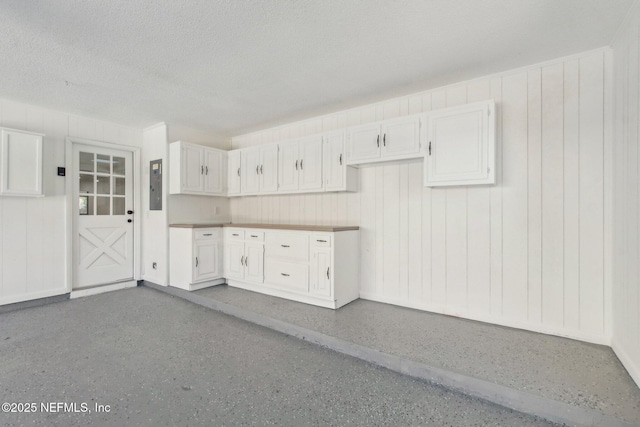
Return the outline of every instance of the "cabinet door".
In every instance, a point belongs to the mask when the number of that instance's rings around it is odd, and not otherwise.
[[[211,194],[221,195],[224,190],[223,182],[224,162],[223,164],[225,154],[222,150],[204,149],[204,193]]]
[[[323,163],[325,180],[325,189],[328,191],[334,191],[346,189],[345,181],[346,167],[344,156],[344,133],[340,132],[325,137],[324,150],[324,159]]]
[[[382,131],[381,142],[382,157],[390,157],[420,152],[420,118],[417,116],[412,116],[382,121],[381,133]]]
[[[204,173],[203,150],[201,147],[183,144],[181,148],[180,163],[181,161],[181,190],[184,192],[204,192]]]
[[[42,187],[42,167],[43,135],[3,129],[1,133],[0,156],[2,160],[1,169],[1,186],[0,193],[6,195],[31,196],[39,196],[43,194]]]
[[[379,124],[375,123],[351,128],[348,130],[347,149],[347,161],[351,163],[356,163],[365,160],[376,159],[380,157],[380,148],[381,144],[380,137],[380,129]]]
[[[425,175],[425,186],[467,185],[474,184],[491,184],[495,183],[494,158],[495,132],[494,105],[492,101],[469,104],[464,106],[451,108],[428,114],[428,149],[426,154]]]
[[[195,268],[193,278],[193,283],[195,283],[220,277],[220,264],[219,241],[210,239],[208,240],[198,241],[194,243]]]
[[[245,250],[243,241],[228,241],[226,245],[224,253],[225,265],[225,277],[229,278],[240,279],[240,280],[244,279],[244,262]]]
[[[260,243],[246,243],[245,248],[245,280],[257,283],[264,283],[264,244]]]
[[[279,191],[286,191],[297,190],[299,186],[299,171],[300,165],[299,146],[297,141],[288,142],[279,144]]]
[[[250,148],[242,151],[241,160],[242,158],[241,179],[242,193],[258,193],[260,190],[260,177],[259,172],[260,152],[260,148]]]
[[[278,189],[278,145],[269,145],[271,146],[261,147],[260,150],[260,192],[276,192]]]
[[[313,190],[322,188],[322,139],[319,135],[301,140],[299,141],[300,158],[300,168],[299,189],[304,190]]]
[[[230,151],[228,154],[228,195],[239,194],[241,190],[241,151]]]
[[[310,277],[310,293],[320,296],[328,297],[332,297],[331,274],[332,276],[331,265],[331,248],[313,248],[312,251],[311,270]]]

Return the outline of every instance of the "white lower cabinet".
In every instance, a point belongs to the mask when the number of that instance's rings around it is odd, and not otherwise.
[[[225,247],[225,275],[228,285],[329,308],[336,309],[358,298],[359,294],[359,263],[352,261],[359,258],[359,230],[329,231],[319,231],[272,229],[238,228],[226,227],[224,231]]]
[[[220,227],[208,228],[192,228],[170,227],[170,286],[181,288],[191,291],[223,283],[221,248],[222,239]]]

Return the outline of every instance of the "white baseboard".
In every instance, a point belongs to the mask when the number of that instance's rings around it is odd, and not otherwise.
[[[409,301],[392,299],[372,293],[360,291],[360,298],[373,301],[395,305],[441,314],[504,326],[573,339],[601,345],[611,346],[611,338],[603,334],[588,333],[555,328],[542,325],[503,318],[484,314],[470,313],[463,313],[459,310],[446,307],[426,304],[414,303]]]
[[[612,341],[611,346],[613,350],[627,371],[638,387],[640,387],[640,366],[633,359],[624,349],[622,345],[614,338]]]
[[[70,295],[70,299],[80,298],[93,295],[129,288],[138,286],[136,280],[122,282],[101,286],[94,287],[85,289],[73,290]]]
[[[30,293],[28,294],[23,294],[15,296],[0,298],[0,305],[10,304],[32,300],[65,294],[69,292],[66,287],[62,288]]]

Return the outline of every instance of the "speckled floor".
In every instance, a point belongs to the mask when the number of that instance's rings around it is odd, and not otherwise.
[[[523,415],[428,384],[219,313],[147,288],[141,287],[0,314],[0,392],[2,402],[37,403],[39,409],[34,413],[0,413],[0,424],[4,426],[35,425],[60,426],[90,425],[131,426],[284,425],[288,426],[331,425],[536,426],[550,425],[541,420]],[[92,413],[41,412],[40,402],[85,403]],[[109,412],[95,413],[95,403],[110,406]]]
[[[330,335],[364,346],[436,367],[457,372],[574,405],[597,410],[607,415],[640,424],[640,391],[610,348],[552,336],[524,331],[363,300],[357,300],[338,310],[330,310],[225,286],[197,290],[197,294]]]

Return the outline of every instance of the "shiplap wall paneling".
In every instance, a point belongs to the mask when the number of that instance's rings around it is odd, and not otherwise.
[[[355,224],[361,226],[361,294],[364,298],[605,343],[605,323],[603,229],[604,192],[603,176],[605,49],[531,67],[366,106],[310,120],[310,127],[301,122],[234,138],[234,148],[258,144],[285,135],[305,136],[307,131],[330,130],[494,98],[497,108],[496,185],[442,188],[424,188],[419,181],[422,160],[360,167],[360,192],[353,194],[322,194],[306,196],[242,198],[231,200],[233,221]]]
[[[58,294],[66,293],[66,257],[65,244],[66,234],[65,197],[65,180],[73,177],[58,177],[56,167],[65,165],[65,138],[69,136],[139,146],[142,134],[134,129],[88,118],[81,117],[6,100],[0,100],[0,125],[45,134],[43,164],[43,186],[45,198],[0,197],[0,304],[4,304]]]
[[[613,149],[614,177],[613,214],[612,218],[613,234],[612,246],[614,253],[612,257],[613,268],[612,291],[613,307],[612,346],[619,357],[635,381],[640,385],[640,210],[640,150],[638,146],[640,141],[638,130],[640,125],[640,69],[639,65],[640,53],[640,5],[637,1],[629,14],[617,39],[613,45],[614,75],[614,140]],[[590,150],[599,149],[599,141],[593,138],[590,142]],[[589,186],[597,186],[598,182],[586,182],[581,182],[586,193]],[[598,253],[589,252],[587,260],[580,260],[581,265],[594,258]],[[590,292],[587,296],[590,300],[585,307],[591,306],[595,295]],[[581,320],[591,323],[590,319],[582,319],[590,314],[585,311],[581,312]],[[594,80],[597,75],[586,76]],[[590,218],[592,222],[600,218]],[[591,94],[594,98],[600,94]]]

